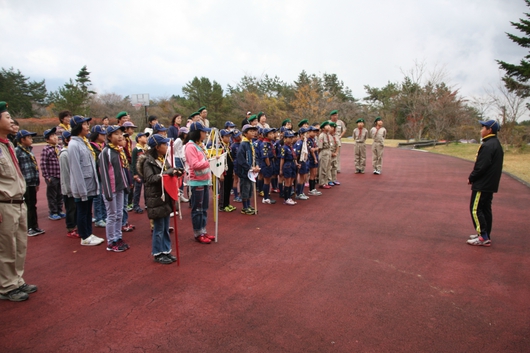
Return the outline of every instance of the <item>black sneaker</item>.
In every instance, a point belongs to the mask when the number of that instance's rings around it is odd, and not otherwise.
[[[34,230],[40,234],[44,234],[45,232],[45,231],[39,228],[34,228]]]
[[[116,252],[123,252],[125,249],[122,248],[117,245],[117,242],[113,242],[110,244],[108,244],[106,249],[107,251]]]
[[[174,262],[164,254],[160,254],[154,257],[154,261],[161,264],[170,264]]]
[[[124,250],[126,250],[130,248],[131,247],[120,238],[116,243],[118,247]]]
[[[25,293],[30,294],[36,292],[38,288],[37,287],[36,285],[29,285],[25,283],[17,289]]]
[[[36,236],[40,234],[43,234],[39,232],[32,228],[31,228],[29,229],[28,230],[27,236],[30,237]]]
[[[5,300],[9,300],[15,302],[25,301],[25,300],[29,299],[29,295],[18,288],[4,294],[0,294],[0,299]]]
[[[170,253],[166,254],[165,254],[167,258],[169,258],[172,262],[176,262],[177,261],[177,257]]]

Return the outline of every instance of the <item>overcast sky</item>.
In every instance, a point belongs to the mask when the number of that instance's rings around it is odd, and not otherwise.
[[[294,81],[302,69],[311,74],[336,73],[357,99],[365,97],[364,85],[379,87],[403,79],[402,71],[411,69],[416,61],[424,62],[429,69],[444,67],[448,75],[447,82],[460,89],[464,96],[481,95],[484,87],[499,85],[500,75],[495,59],[517,63],[527,52],[508,39],[504,32],[517,33],[509,22],[519,20],[528,9],[523,0],[376,0],[369,1],[335,0],[322,1],[304,0],[227,0],[223,1],[155,0],[106,1],[0,0],[1,68],[13,67],[34,80],[45,79],[49,90],[53,90],[75,76],[83,65],[87,65],[95,89],[100,93],[112,92],[124,95],[150,92],[151,98],[182,94],[181,87],[196,76],[218,81],[225,89],[227,84],[236,84],[244,74],[277,76],[288,82]]]

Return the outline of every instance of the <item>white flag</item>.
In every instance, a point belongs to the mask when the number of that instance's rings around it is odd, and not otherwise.
[[[213,157],[209,159],[210,168],[212,172],[217,178],[221,177],[225,170],[226,162],[226,157],[227,153],[226,152],[217,157]]]

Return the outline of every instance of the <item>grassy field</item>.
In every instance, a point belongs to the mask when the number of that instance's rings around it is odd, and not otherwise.
[[[504,157],[503,170],[512,174],[513,175],[530,184],[530,147],[522,149],[520,148],[508,148],[504,148],[505,153]],[[433,153],[448,155],[472,161],[474,161],[479,145],[477,144],[472,144],[450,143],[451,144],[433,147],[423,148],[423,149]],[[406,140],[393,140],[387,139],[385,142],[385,146],[390,147],[397,147],[400,142],[406,142]],[[352,138],[346,138],[341,141],[347,143],[353,143]],[[366,143],[371,145],[372,141],[371,139],[367,139]]]
[[[530,184],[530,148],[520,149],[522,148],[508,148],[504,147],[505,152],[504,157],[503,170],[512,174]],[[479,145],[477,144],[468,144],[452,143],[447,145],[426,148],[424,149],[430,152],[453,156],[464,159],[474,161]]]

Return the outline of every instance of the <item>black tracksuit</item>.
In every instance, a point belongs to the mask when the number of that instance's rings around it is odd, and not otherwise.
[[[470,210],[474,226],[478,234],[485,239],[491,239],[492,219],[492,212],[491,207],[493,196],[498,190],[500,180],[502,172],[503,160],[503,149],[496,135],[491,134],[484,137],[478,151],[474,168],[468,179],[472,186],[472,192],[470,204]]]

